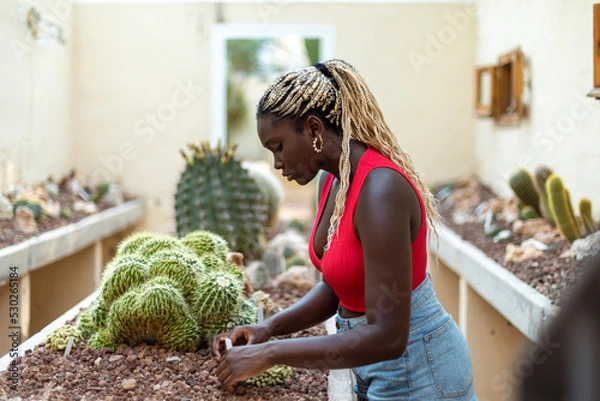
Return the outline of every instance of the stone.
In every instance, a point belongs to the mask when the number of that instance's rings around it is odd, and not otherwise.
[[[87,214],[93,214],[98,212],[98,208],[96,204],[92,202],[87,202],[78,200],[73,203],[73,210],[76,211],[82,211]]]
[[[507,244],[506,248],[506,252],[504,260],[505,263],[520,262],[540,257],[544,253],[537,249],[533,243],[523,242],[521,245]]]
[[[294,266],[277,276],[273,282],[273,285],[280,288],[296,288],[304,292],[308,291],[316,284],[316,280],[312,278],[308,267],[304,266]]]
[[[135,379],[127,379],[122,382],[121,385],[124,390],[132,390],[136,388],[137,387],[137,383]]]
[[[34,214],[28,207],[24,206],[19,206],[15,212],[14,225],[17,230],[25,234],[35,234],[39,231],[37,223]]]
[[[597,232],[586,237],[573,242],[569,250],[560,255],[561,258],[572,257],[576,259],[576,260],[580,260],[588,256],[592,256],[600,252],[600,231]]]
[[[11,220],[13,217],[13,206],[9,199],[3,195],[0,194],[0,220]]]

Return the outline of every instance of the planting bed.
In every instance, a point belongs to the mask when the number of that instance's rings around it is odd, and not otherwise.
[[[570,244],[560,237],[553,241],[545,244],[553,248],[543,252],[542,256],[519,262],[504,262],[507,244],[519,245],[529,238],[519,235],[515,235],[505,242],[497,243],[491,238],[484,235],[484,221],[467,222],[462,224],[453,223],[453,216],[456,209],[467,208],[459,202],[441,202],[439,208],[444,224],[464,239],[483,251],[488,256],[514,274],[520,279],[547,297],[556,305],[562,306],[568,298],[569,291],[587,269],[591,258],[587,257],[578,260],[573,257],[561,257],[562,254],[570,248]],[[494,198],[495,194],[485,185],[478,182],[475,184],[471,183],[470,186],[476,188],[475,193],[479,196],[477,204]],[[498,224],[500,229],[510,229],[511,225],[499,219]],[[464,201],[473,203],[472,199]]]
[[[200,400],[204,401],[221,400],[276,400],[280,401],[327,400],[327,372],[294,368],[292,377],[282,384],[264,388],[258,388],[249,384],[238,384],[233,395],[226,392],[218,381],[215,372],[218,363],[207,348],[195,353],[182,353],[167,351],[159,346],[141,345],[132,348],[123,346],[114,352],[106,349],[99,351],[83,346],[74,347],[70,356],[63,359],[62,354],[50,352],[40,343],[23,357],[18,359],[20,376],[17,391],[12,390],[7,371],[0,374],[0,399],[29,400],[112,400],[116,401],[153,400]],[[287,307],[299,299],[304,293],[294,289],[263,288],[281,307]],[[292,336],[313,336],[326,334],[324,326],[319,325]]]

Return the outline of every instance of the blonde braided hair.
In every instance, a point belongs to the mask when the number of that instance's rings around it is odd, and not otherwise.
[[[420,192],[426,209],[427,223],[430,229],[436,231],[435,222],[439,220],[439,214],[436,208],[436,200],[416,169],[410,155],[403,150],[387,124],[374,96],[357,70],[345,61],[335,59],[324,62],[316,67],[308,67],[292,70],[281,76],[269,86],[258,104],[258,116],[269,114],[279,117],[293,117],[297,123],[311,111],[321,115],[342,135],[342,151],[339,163],[340,186],[335,199],[335,206],[330,221],[326,250],[332,240],[342,215],[350,184],[350,140],[355,139],[372,148],[390,159],[402,169],[412,181]]]

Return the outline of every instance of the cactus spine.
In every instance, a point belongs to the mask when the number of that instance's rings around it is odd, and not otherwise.
[[[534,208],[535,212],[539,216],[543,215],[540,209],[540,197],[534,185],[533,180],[529,172],[523,168],[514,168],[509,175],[509,185],[517,197],[524,205],[528,205]]]
[[[535,171],[535,180],[536,188],[540,197],[540,206],[542,215],[551,225],[555,225],[554,219],[551,212],[550,207],[548,195],[546,188],[546,183],[548,178],[553,172],[549,167],[545,166],[539,166]]]
[[[598,226],[593,217],[592,210],[592,204],[590,198],[582,198],[579,203],[579,211],[582,222],[587,235],[594,233],[598,230]]]
[[[572,206],[570,202],[570,197],[568,192],[564,187],[562,180],[558,175],[553,174],[547,179],[546,188],[548,193],[550,208],[558,228],[565,239],[572,243],[580,237],[579,229],[572,210]]]
[[[179,236],[198,230],[207,230],[218,234],[225,238],[231,248],[243,254],[247,260],[260,258],[263,249],[264,235],[264,223],[267,209],[266,202],[256,182],[234,157],[235,146],[211,148],[207,142],[203,142],[200,146],[188,145],[189,153],[181,151],[187,162],[178,182],[175,197],[175,208],[177,231]]]

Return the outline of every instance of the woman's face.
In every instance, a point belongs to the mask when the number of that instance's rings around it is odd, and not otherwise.
[[[272,152],[274,157],[274,168],[282,171],[282,175],[288,179],[288,181],[295,180],[299,185],[304,185],[311,181],[317,174],[321,168],[322,161],[320,161],[319,155],[315,153],[312,146],[313,137],[307,123],[304,125],[301,132],[297,132],[294,123],[291,119],[275,119],[268,116],[258,117],[257,126],[258,135],[263,147]]]

